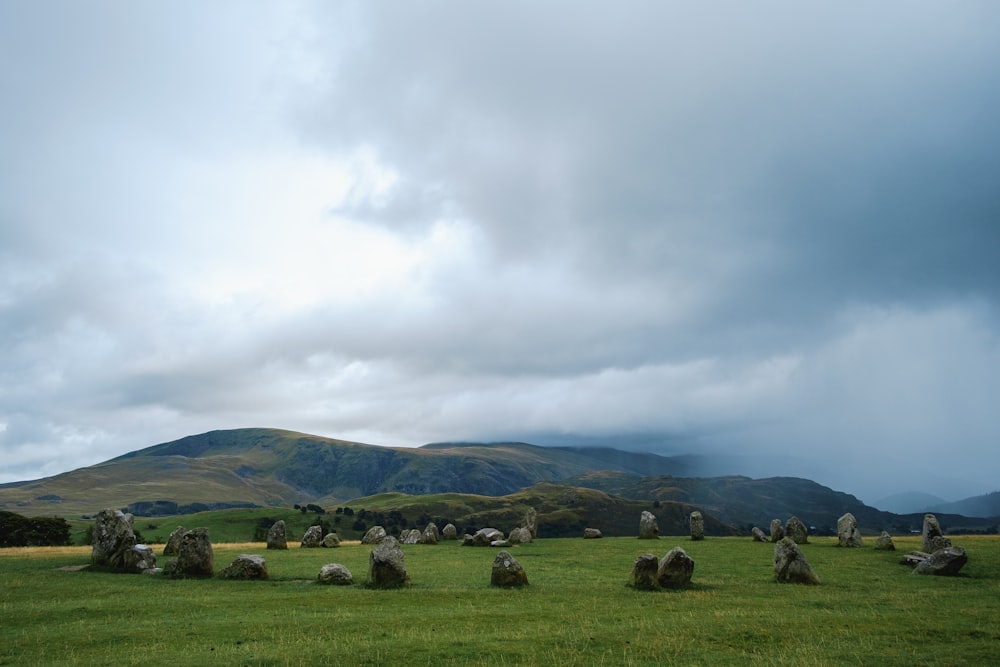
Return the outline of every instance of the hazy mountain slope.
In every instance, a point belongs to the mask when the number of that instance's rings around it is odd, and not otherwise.
[[[899,514],[906,514],[929,511],[930,508],[948,503],[945,499],[935,495],[918,491],[910,491],[893,494],[875,501],[874,506],[882,510]]]
[[[566,484],[598,489],[626,498],[684,502],[699,507],[723,521],[741,527],[756,525],[767,531],[771,520],[776,518],[784,521],[794,514],[820,532],[834,532],[838,518],[846,512],[853,513],[862,528],[870,532],[896,528],[902,517],[864,505],[854,496],[833,490],[806,479],[787,477],[756,479],[738,476],[711,478],[691,478],[664,476],[641,477],[614,472],[590,472],[562,481]]]
[[[933,511],[938,512],[958,514],[971,517],[995,518],[1000,517],[1000,492],[993,492],[988,494],[972,497],[950,503],[943,503],[933,506]]]

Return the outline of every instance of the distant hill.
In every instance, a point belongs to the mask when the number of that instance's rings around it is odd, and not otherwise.
[[[875,502],[874,506],[882,510],[900,514],[927,512],[933,507],[946,504],[947,500],[932,494],[916,491],[908,491],[890,495]]]
[[[286,506],[302,502],[334,504],[339,501],[391,491],[415,494],[451,492],[501,496],[543,481],[558,481],[587,471],[609,469],[638,474],[667,474],[683,468],[669,457],[604,449],[545,448],[524,443],[438,443],[418,448],[383,447],[275,429],[249,428],[208,432],[137,450],[103,463],[35,481],[4,485],[0,490],[0,507],[27,515],[56,514],[64,516],[95,513],[103,507],[123,507],[135,503],[173,502],[182,505],[227,503],[231,505]]]
[[[936,512],[944,512],[963,515],[969,517],[1000,518],[1000,492],[993,492],[988,494],[967,498],[959,501],[948,503],[943,503],[932,506],[932,510]]]

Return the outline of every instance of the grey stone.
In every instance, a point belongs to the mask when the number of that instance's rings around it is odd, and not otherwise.
[[[532,536],[530,530],[525,527],[512,529],[507,537],[507,541],[513,544],[529,544],[532,540]]]
[[[776,581],[780,583],[798,583],[815,585],[820,583],[819,579],[806,559],[798,545],[791,537],[784,537],[775,544],[774,559],[774,576]]]
[[[599,529],[595,528],[585,528],[583,534],[583,539],[598,539],[603,537],[602,533]]]
[[[875,549],[880,550],[895,551],[895,547],[892,536],[888,532],[883,530],[877,539],[875,545]]]
[[[266,539],[266,548],[270,550],[287,550],[287,542],[286,525],[284,520],[278,520],[272,525],[268,531]]]
[[[325,564],[321,569],[317,578],[318,583],[328,585],[349,585],[353,584],[353,576],[349,569],[340,563]]]
[[[537,538],[537,512],[533,507],[529,507],[526,511],[524,521],[524,527],[529,530],[532,539]]]
[[[689,519],[690,529],[690,535],[692,540],[696,541],[704,539],[704,519],[702,513],[699,511],[692,511]]]
[[[864,546],[864,542],[863,537],[858,527],[856,519],[852,513],[848,512],[843,515],[839,518],[837,523],[838,541],[838,546],[850,548],[859,548]]]
[[[528,584],[528,579],[525,571],[519,562],[507,551],[500,551],[496,556],[492,564],[491,585],[499,587],[520,587]]]
[[[650,511],[643,511],[640,517],[639,526],[639,533],[638,537],[641,539],[658,539],[658,526],[656,517]]]
[[[768,540],[767,535],[758,527],[754,526],[751,531],[751,535],[754,542],[767,542]]]
[[[413,545],[419,543],[422,535],[420,529],[411,529],[409,530],[403,530],[400,534],[399,540],[401,544]]]
[[[303,536],[300,545],[301,548],[317,548],[321,546],[324,537],[322,526],[316,525],[308,527]]]
[[[780,519],[772,519],[770,526],[770,542],[776,543],[786,536],[782,523]]]
[[[512,546],[512,544],[509,540],[503,539],[495,540],[490,543],[490,547],[504,548]]]
[[[961,547],[949,546],[948,547],[935,551],[925,560],[917,565],[912,573],[922,575],[955,576],[967,562],[968,558],[965,550]]]
[[[659,561],[654,554],[646,553],[637,557],[630,573],[628,584],[633,587],[639,590],[660,590],[660,585],[657,578]]]
[[[420,538],[420,543],[425,544],[437,544],[439,540],[439,532],[436,523],[430,522],[425,528]]]
[[[474,535],[471,535],[467,533],[462,536],[463,537],[461,546],[476,546],[475,539]]]
[[[366,581],[366,585],[373,588],[397,588],[406,586],[411,582],[406,570],[404,553],[397,540],[391,536],[387,536],[372,548],[370,555],[368,577]]]
[[[787,520],[785,527],[785,535],[791,538],[795,543],[800,545],[808,543],[808,530],[805,524],[794,515]]]
[[[257,555],[240,555],[221,571],[219,576],[224,579],[247,580],[263,580],[268,578],[268,572],[265,559],[261,556]]]
[[[136,573],[142,573],[156,568],[156,557],[151,547],[143,544],[137,544],[125,553],[122,571]]]
[[[341,542],[339,537],[336,532],[332,532],[325,535],[321,543],[322,547],[329,548],[335,548],[339,547]]]
[[[452,523],[448,523],[443,527],[441,534],[441,538],[444,540],[457,540],[457,529]]]
[[[922,531],[922,539],[923,551],[930,553],[950,546],[951,542],[944,535],[940,525],[935,515],[929,513],[924,516]]]
[[[471,546],[490,546],[492,542],[504,540],[504,534],[500,531],[498,529],[487,527],[478,530],[472,537]]]
[[[92,565],[109,568],[116,571],[127,572],[132,565],[136,556],[130,553],[137,543],[133,528],[133,516],[115,509],[103,509],[96,515],[93,531],[93,546],[91,559]]]
[[[207,528],[196,528],[185,533],[181,540],[177,558],[170,561],[165,569],[165,574],[172,576],[190,576],[195,577],[212,576],[214,572],[214,553]]]
[[[381,526],[376,525],[369,528],[361,540],[362,544],[368,544],[372,545],[380,542],[387,537],[387,531]]]
[[[178,553],[180,541],[184,533],[188,531],[182,526],[178,526],[175,530],[171,532],[165,545],[163,551],[163,556],[176,556]]]
[[[681,547],[674,547],[659,561],[656,575],[659,585],[664,588],[684,588],[690,585],[695,563]]]

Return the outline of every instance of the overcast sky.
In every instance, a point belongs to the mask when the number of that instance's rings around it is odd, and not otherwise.
[[[1000,2],[669,3],[240,2],[2,2],[0,15],[0,482],[48,476],[161,442],[218,428],[269,426],[395,447],[444,440],[523,440],[539,444],[597,444],[724,457],[736,473],[803,476],[870,501],[910,488],[954,499],[1000,489]]]

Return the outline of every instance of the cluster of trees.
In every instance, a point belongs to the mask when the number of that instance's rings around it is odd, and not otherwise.
[[[65,519],[53,517],[35,517],[31,518],[7,511],[0,511],[0,547],[47,546],[61,546],[71,544],[70,531],[70,525]]]

